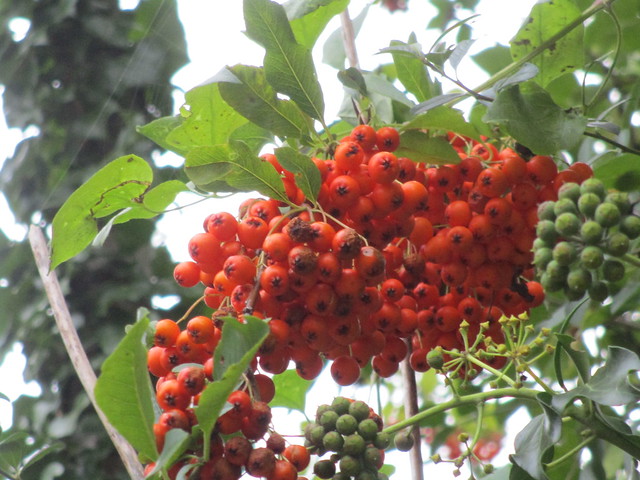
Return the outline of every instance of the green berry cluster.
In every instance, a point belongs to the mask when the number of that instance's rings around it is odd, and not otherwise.
[[[317,461],[314,465],[314,474],[321,479],[344,480],[388,480],[387,476],[379,471],[384,462],[384,449],[388,448],[391,442],[390,436],[382,431],[382,419],[364,402],[351,400],[344,397],[336,397],[331,405],[322,405],[317,409],[315,421],[308,424],[305,430],[305,444],[312,453],[322,456],[330,452],[330,458]]]
[[[537,238],[533,244],[534,264],[546,292],[563,291],[570,300],[577,300],[588,294],[592,300],[600,302],[609,296],[612,285],[622,280],[625,274],[625,264],[620,260],[632,250],[635,241],[640,235],[640,219],[633,211],[633,205],[627,193],[608,191],[599,179],[589,178],[579,185],[575,183],[566,183],[558,190],[558,200],[543,202],[538,209]]]

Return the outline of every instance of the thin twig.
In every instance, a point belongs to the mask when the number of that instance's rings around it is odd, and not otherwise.
[[[409,363],[409,356],[402,361],[403,386],[405,390],[404,402],[405,414],[406,419],[412,417],[418,413],[417,387],[416,383],[415,374]],[[414,441],[414,445],[410,452],[410,456],[412,475],[412,480],[424,480],[422,455],[421,450],[421,440],[419,424],[417,423],[412,426],[412,434]],[[409,349],[411,348],[410,342],[407,342]]]
[[[342,26],[343,40],[345,51],[350,67],[359,69],[359,64],[357,52],[355,44],[355,34],[352,21],[349,15],[347,7],[340,16]]]
[[[29,239],[37,267],[53,312],[55,320],[65,346],[74,368],[84,388],[100,419],[119,454],[124,465],[132,479],[144,479],[143,469],[133,448],[114,428],[96,403],[94,390],[97,378],[91,366],[74,325],[55,272],[49,270],[50,266],[49,250],[43,232],[39,227],[32,225],[29,231]]]

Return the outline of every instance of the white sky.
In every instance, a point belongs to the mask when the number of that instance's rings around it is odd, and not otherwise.
[[[180,90],[185,91],[205,81],[225,66],[239,63],[261,65],[264,51],[245,37],[241,1],[178,0],[180,17],[185,26],[191,62],[174,76],[173,82]],[[388,46],[391,40],[406,41],[413,31],[424,48],[428,48],[437,37],[438,33],[424,30],[435,11],[426,0],[409,0],[409,12],[396,12],[392,15],[378,6],[371,7],[356,43],[361,67],[366,70],[391,60],[389,55],[375,55],[380,49]],[[482,15],[473,21],[475,43],[470,53],[478,52],[496,43],[507,44],[536,0],[482,0],[476,11]],[[190,237],[198,231],[204,216],[215,211],[236,212],[243,195],[227,200],[212,201],[197,207],[167,214],[160,223],[160,231],[154,241],[166,243],[176,261],[188,258],[186,246]],[[323,43],[327,36],[340,25],[336,17],[320,39],[314,52],[319,78],[325,94],[327,120],[331,121],[335,117],[342,99],[342,88],[336,77],[336,70],[321,63]],[[21,373],[24,368],[24,360],[19,345],[0,367],[0,390],[14,400],[19,394],[38,395],[38,385],[25,385]],[[12,155],[16,144],[26,135],[37,133],[32,130],[26,134],[15,129],[7,129],[3,116],[0,116],[0,165]],[[0,192],[0,228],[11,238],[18,240],[25,238],[26,226],[16,225],[4,197]],[[460,79],[470,87],[480,84],[487,77],[467,57],[459,67]],[[310,397],[320,403],[330,401],[336,391],[333,382],[325,376]],[[11,425],[11,410],[5,401],[0,400],[0,425],[4,430]],[[285,434],[299,424],[301,416],[282,416],[285,421],[281,429]],[[429,473],[450,476],[453,468],[449,465],[429,466]],[[353,18],[370,2],[363,0],[352,0],[349,10]],[[393,454],[388,457],[388,463],[407,467],[408,457],[404,454]],[[136,6],[137,0],[121,0],[121,6],[131,8]],[[24,30],[25,22],[15,22],[17,36]],[[178,199],[180,204],[192,203],[193,199],[186,195]],[[162,161],[171,163],[178,160],[170,156],[163,156]],[[178,107],[182,100],[181,93],[176,93],[176,102]],[[409,474],[398,473],[395,478],[409,478]],[[455,40],[455,32],[449,39],[449,44]],[[349,395],[353,390],[346,389],[342,392]],[[507,445],[512,444],[511,437],[506,440]],[[309,405],[310,414],[316,405]],[[502,463],[506,462],[506,456],[502,455]],[[521,427],[508,429],[518,431]]]

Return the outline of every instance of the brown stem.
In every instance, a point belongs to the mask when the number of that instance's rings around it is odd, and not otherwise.
[[[55,272],[50,270],[50,260],[49,251],[46,240],[42,231],[39,227],[32,225],[29,231],[29,240],[38,270],[41,278],[59,330],[64,344],[75,370],[83,386],[101,421],[118,452],[124,465],[132,479],[144,479],[143,469],[133,448],[114,428],[96,403],[94,392],[96,381],[96,376],[91,366],[72,321],[71,316]]]
[[[405,411],[405,418],[410,418],[417,414],[419,410],[417,395],[417,388],[415,374],[409,362],[409,356],[402,361],[403,384],[405,389],[404,403]],[[424,480],[423,469],[423,463],[421,451],[421,441],[419,425],[417,423],[412,426],[411,432],[414,440],[414,445],[410,452],[410,456],[412,475],[412,480]],[[410,355],[411,347],[410,343],[406,341]]]
[[[343,40],[345,51],[350,67],[357,68],[359,69],[359,64],[357,52],[355,44],[355,34],[352,21],[349,15],[348,8],[344,8],[346,9],[341,13],[340,17],[342,25]]]

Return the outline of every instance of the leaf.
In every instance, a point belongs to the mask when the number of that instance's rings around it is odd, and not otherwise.
[[[238,141],[245,143],[254,154],[258,155],[266,144],[273,143],[274,137],[270,131],[259,126],[252,122],[248,122],[239,127],[230,134],[229,141],[231,143]]]
[[[406,97],[406,95],[395,87],[391,82],[387,80],[385,76],[372,73],[365,73],[363,74],[366,84],[368,92],[374,92],[390,99],[406,105],[410,107],[414,107],[414,103]]]
[[[303,192],[306,198],[314,203],[317,201],[317,195],[320,189],[322,181],[320,171],[309,157],[298,152],[294,149],[290,147],[282,147],[275,150],[275,154],[282,167],[294,174],[296,184]]]
[[[573,0],[556,0],[547,2],[537,3],[533,8],[529,17],[525,20],[524,24],[511,41],[511,52],[513,59],[517,61],[536,49],[579,16],[581,12]],[[583,66],[584,62],[583,43],[584,27],[580,25],[555,42],[541,54],[531,60],[539,69],[538,81],[543,87],[547,85],[554,79],[565,73],[571,72]]]
[[[463,40],[456,45],[448,59],[455,71],[458,67],[463,58],[464,58],[475,41],[476,40]]]
[[[396,51],[391,52],[399,81],[403,84],[407,91],[413,94],[418,102],[423,102],[435,96],[440,93],[438,85],[431,80],[427,68],[422,61],[420,57],[404,55]],[[390,46],[406,45],[401,42],[396,41],[392,41]],[[419,45],[407,45],[409,47],[419,49]]]
[[[147,368],[147,351],[142,341],[149,325],[149,318],[145,316],[133,325],[109,357],[104,361],[101,374],[94,390],[97,403],[112,424],[137,451],[151,460],[155,460],[158,456],[153,428],[154,420],[154,412],[152,400],[154,396]]]
[[[344,46],[342,26],[340,27],[330,34],[323,47],[323,57],[322,62],[338,70],[343,70],[345,66],[346,55]],[[356,17],[352,19],[353,28],[355,38],[358,35],[368,12],[369,6],[368,4]]]
[[[98,232],[96,219],[109,215],[118,210],[135,206],[140,197],[152,183],[152,172],[150,166],[142,159],[134,155],[127,155],[114,160],[98,171],[86,182],[71,194],[55,215],[52,225],[53,231],[51,269],[76,255],[89,245]]]
[[[309,49],[313,48],[318,38],[323,31],[330,20],[336,15],[342,12],[349,4],[349,0],[321,0],[313,2],[306,0],[290,0],[283,5],[290,21],[291,28],[298,43]]]
[[[22,460],[26,452],[26,441],[28,437],[27,432],[21,431],[16,432],[9,432],[0,436],[0,468],[8,473],[12,473],[15,477],[19,473]]]
[[[188,190],[184,182],[177,180],[170,180],[165,182],[161,183],[144,193],[142,197],[142,202],[131,207],[121,215],[118,215],[115,220],[115,224],[119,224],[124,223],[132,219],[142,219],[151,218],[163,213],[168,206],[174,201],[176,196],[180,193]]]
[[[178,149],[180,154],[184,156],[194,147],[226,143],[231,133],[246,122],[245,118],[223,99],[219,90],[219,84],[214,81],[194,88],[185,94],[185,101],[188,108],[183,107],[183,120],[181,125],[174,129],[167,135],[166,140],[173,150]]]
[[[277,93],[268,83],[263,69],[258,67],[251,67],[243,65],[237,65],[226,69],[228,74],[220,85],[220,92],[225,101],[244,117],[259,126],[281,137],[291,137],[300,138],[309,134],[309,121],[292,101],[278,99]]]
[[[443,138],[431,137],[423,132],[416,130],[408,130],[401,135],[400,146],[394,153],[397,157],[407,157],[416,162],[439,165],[446,164],[456,164],[460,162],[460,158],[449,142]]]
[[[515,439],[515,453],[510,456],[510,460],[535,480],[549,480],[544,471],[542,458],[545,454],[554,444],[558,440],[547,432],[548,420],[546,414],[540,414],[532,419],[517,435]]]
[[[449,102],[456,99],[466,96],[466,93],[450,93],[446,94],[443,94],[429,99],[411,108],[411,114],[418,115],[426,112],[437,107],[444,105]]]
[[[567,149],[573,146],[580,140],[586,126],[587,120],[580,115],[571,111],[565,111],[555,104],[549,94],[542,89],[533,87],[531,91],[521,92],[520,85],[514,85],[501,91],[494,102],[490,105],[484,119],[488,122],[494,122],[502,124],[511,136],[537,154],[544,155],[553,154],[562,149]]]
[[[318,81],[311,53],[309,49],[297,43],[283,7],[277,3],[266,0],[244,0],[244,15],[246,26],[246,32],[249,37],[265,48],[264,68],[267,80],[277,91],[288,96],[308,115],[318,120],[323,121],[324,103],[321,87]]]
[[[288,201],[283,185],[281,177],[270,163],[263,161],[254,155],[245,144],[238,142],[232,145],[219,145],[207,147],[197,147],[186,156],[185,170],[190,179],[198,186],[202,187],[212,182],[222,180],[235,189],[247,192],[256,191],[268,197],[286,202]]]
[[[167,140],[167,138],[171,132],[182,125],[185,119],[181,115],[175,116],[168,116],[160,118],[142,126],[138,126],[135,130],[139,133],[150,139],[164,149],[172,151],[181,156],[183,156],[187,153],[188,149],[175,145]]]
[[[368,93],[366,83],[363,75],[361,71],[356,68],[352,67],[345,70],[339,71],[337,76],[339,80],[344,86],[352,89],[356,91],[363,96],[367,96]]]
[[[446,131],[450,131],[473,138],[480,140],[480,136],[475,127],[464,120],[463,113],[458,110],[442,106],[440,106],[419,115],[414,118],[402,127],[402,131],[417,129],[437,129]]]
[[[575,342],[575,338],[569,335],[556,333],[557,343],[556,353],[557,359],[554,356],[554,362],[556,365],[556,374],[558,374],[558,368],[561,368],[559,364],[561,362],[560,351],[564,350],[572,360],[577,370],[582,382],[588,382],[590,375],[590,368],[591,364],[589,356],[587,352],[583,350],[574,350],[571,345]],[[560,372],[559,380],[562,378]],[[563,381],[559,383],[563,385]]]
[[[561,412],[569,404],[579,397],[585,397],[601,405],[610,406],[624,405],[640,400],[640,391],[629,382],[629,371],[640,371],[640,359],[634,352],[618,346],[609,346],[607,358],[605,364],[595,372],[590,381],[563,394],[555,396],[552,403],[555,409]]]
[[[477,65],[491,75],[495,74],[503,68],[511,64],[512,60],[509,48],[500,44],[496,44],[495,46],[487,48],[476,54],[471,57]]]
[[[163,470],[167,470],[176,463],[192,442],[192,435],[182,429],[174,428],[168,431],[165,436],[164,445],[162,451],[155,462],[155,465],[147,477]]]
[[[516,73],[497,82],[496,83],[491,90],[492,94],[495,94],[492,92],[498,92],[507,87],[513,85],[524,82],[533,78],[538,74],[539,70],[534,64],[530,63],[525,63]]]
[[[302,378],[297,374],[296,370],[291,369],[273,377],[276,393],[274,398],[270,403],[270,407],[284,407],[292,410],[305,411],[306,395],[313,382]]]
[[[206,386],[201,395],[199,403],[195,410],[196,416],[205,436],[209,436],[214,428],[217,419],[230,394],[236,387],[240,380],[241,376],[250,363],[258,349],[268,334],[269,326],[259,318],[245,315],[246,324],[239,323],[235,318],[227,317],[223,326],[221,339],[214,353],[214,381]]]
[[[628,153],[622,154],[609,153],[599,157],[593,164],[594,175],[604,183],[606,187],[628,192],[636,191],[640,189],[640,156]]]

